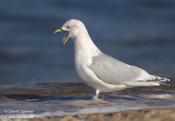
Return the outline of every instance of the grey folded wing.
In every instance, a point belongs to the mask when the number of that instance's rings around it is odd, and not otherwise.
[[[135,66],[131,66],[124,63],[116,59],[112,58],[112,57],[102,53],[102,54],[99,55],[94,57],[92,61],[93,61],[91,65],[89,67],[96,75],[99,79],[106,83],[110,84],[114,84],[118,85],[119,84],[123,84],[125,82],[131,81],[135,81],[135,79],[141,75],[141,73],[143,70]]]

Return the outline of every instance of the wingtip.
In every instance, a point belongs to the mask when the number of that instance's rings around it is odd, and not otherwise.
[[[166,78],[166,80],[161,80],[160,82],[160,86],[166,86],[171,87],[175,87],[175,80],[174,79],[170,79]]]

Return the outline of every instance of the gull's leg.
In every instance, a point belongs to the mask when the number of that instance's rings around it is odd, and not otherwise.
[[[96,102],[98,100],[98,96],[100,92],[99,90],[96,90],[96,94],[93,98]]]
[[[95,103],[100,104],[108,104],[109,105],[110,104],[111,106],[112,103],[108,101],[106,101],[102,99],[98,98],[100,91],[101,90],[96,90],[96,94],[93,98],[93,101],[94,99]]]

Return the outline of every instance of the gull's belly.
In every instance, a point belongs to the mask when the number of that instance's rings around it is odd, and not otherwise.
[[[85,57],[79,56],[75,58],[75,62],[76,70],[81,80],[89,86],[96,89],[100,89],[105,88],[100,84],[92,77],[88,74],[87,70],[88,66],[92,63],[92,59],[88,58],[90,57]]]
[[[88,67],[88,65],[84,63],[79,62],[81,63],[77,62],[76,62],[76,70],[81,80],[89,86],[95,88],[97,88],[97,85],[95,80],[92,80],[94,79],[90,77],[86,71],[86,67]]]

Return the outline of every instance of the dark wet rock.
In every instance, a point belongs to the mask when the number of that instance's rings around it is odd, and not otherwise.
[[[12,99],[19,100],[32,99],[37,99],[41,98],[41,96],[33,94],[6,94],[8,95],[4,95],[2,96],[7,98],[5,99]]]
[[[93,95],[94,90],[81,83],[67,83],[63,84],[57,83],[42,83],[40,84],[34,85],[27,87],[16,87],[12,86],[8,87],[1,87],[0,90],[0,100],[5,98],[8,99],[15,99],[17,100],[39,98],[37,99],[47,96],[88,96]]]
[[[28,99],[39,98],[47,96],[87,96],[91,96],[92,97],[95,93],[94,89],[91,88],[87,86],[82,83],[40,83],[40,84],[25,86],[24,87],[20,86],[14,86],[0,87],[0,100],[5,98],[8,99]],[[101,93],[101,96],[109,96],[111,99],[115,94],[116,96],[125,95],[138,96],[141,94],[175,94],[175,88],[170,87],[166,86],[163,86],[159,87],[137,87],[129,89],[127,89],[110,93]]]

